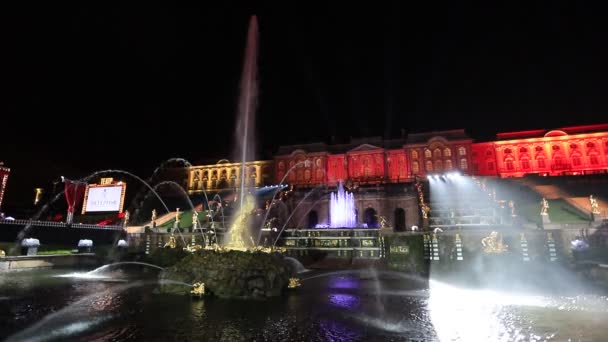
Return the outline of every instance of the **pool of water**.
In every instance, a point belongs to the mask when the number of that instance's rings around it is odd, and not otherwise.
[[[308,272],[301,275],[303,286],[280,297],[265,301],[224,300],[211,297],[199,299],[182,296],[159,294],[154,271],[115,271],[93,278],[65,276],[80,270],[55,270],[0,273],[0,336],[9,341],[29,340],[34,341],[79,340],[114,341],[157,340],[194,341],[467,341],[568,341],[601,341],[608,335],[608,297],[594,291],[545,295],[487,288],[459,286],[443,281],[423,281],[397,272],[365,271]]]

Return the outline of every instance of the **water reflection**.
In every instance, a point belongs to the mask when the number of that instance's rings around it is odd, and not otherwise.
[[[38,272],[15,274],[10,281],[3,280],[0,320],[6,323],[0,330],[0,336],[12,335],[8,340],[156,340],[168,337],[177,340],[220,341],[258,340],[269,341],[436,341],[512,341],[602,339],[608,331],[605,322],[608,317],[608,299],[595,295],[559,296],[518,295],[510,292],[463,288],[431,280],[428,289],[403,277],[363,277],[359,274],[338,272],[308,280],[298,290],[267,301],[232,301],[208,297],[196,299],[185,296],[169,296],[156,293],[157,284],[152,280],[115,283],[103,280],[55,277],[52,272],[42,277]]]

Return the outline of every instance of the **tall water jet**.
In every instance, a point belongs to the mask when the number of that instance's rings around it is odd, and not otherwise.
[[[247,202],[245,189],[247,176],[246,167],[246,162],[253,159],[255,150],[254,145],[255,112],[257,99],[257,42],[258,36],[257,17],[252,15],[249,24],[246,47],[243,64],[242,75],[240,85],[240,93],[238,105],[236,135],[236,142],[237,154],[240,158],[241,162],[239,197],[239,212],[230,229],[230,238],[228,244],[231,247],[243,248],[246,240],[242,238],[248,232],[248,224],[245,218],[249,213],[251,209]]]
[[[337,193],[331,193],[330,204],[330,227],[334,228],[351,227],[356,227],[357,225],[355,214],[355,207],[353,194],[346,191],[343,186],[342,181],[339,181]]]

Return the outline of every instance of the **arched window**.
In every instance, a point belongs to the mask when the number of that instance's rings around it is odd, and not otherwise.
[[[598,155],[596,152],[593,152],[589,154],[589,158],[591,166],[592,165],[597,165],[599,164],[599,160]]]
[[[557,145],[553,145],[552,148],[553,151],[558,151],[560,150],[560,146]]]
[[[427,160],[426,163],[426,171],[428,172],[432,172],[433,170],[433,165],[431,161],[429,160]]]
[[[546,168],[545,157],[543,156],[538,156],[536,159],[538,167],[539,168],[544,169],[542,168]]]
[[[575,153],[571,155],[572,165],[576,167],[581,165],[581,157],[579,153]]]
[[[414,150],[413,152],[412,150],[412,159],[418,159],[418,152]]]
[[[520,148],[519,152],[522,153],[526,153],[528,152],[527,148],[523,147],[521,148]]]
[[[435,163],[435,170],[436,172],[440,172],[442,169],[442,161],[440,160],[436,160]]]
[[[308,181],[311,179],[311,171],[308,169],[307,168],[304,172],[304,178],[307,182]]]
[[[511,154],[512,152],[513,151],[509,148],[508,148],[504,150],[504,153],[507,154]]]
[[[513,160],[512,158],[509,158],[505,159],[505,165],[507,170],[510,171],[514,170]]]
[[[308,217],[308,228],[316,228],[316,226],[318,223],[318,215],[317,211],[313,210],[309,212]]]
[[[588,142],[586,145],[588,149],[591,149],[595,147],[595,144],[592,142]]]
[[[448,159],[444,161],[445,169],[448,170],[452,170],[453,166],[452,165],[452,161]]]
[[[526,170],[530,169],[529,157],[525,156],[521,158],[521,165],[522,169]]]
[[[432,156],[431,151],[429,149],[425,149],[425,150],[424,154],[426,158],[431,158]]]
[[[466,148],[461,146],[460,148],[459,146],[458,153],[461,157],[462,156],[466,155]]]
[[[434,157],[437,158],[441,158],[441,150],[438,148],[436,148],[433,152]]]
[[[544,149],[540,146],[536,146],[535,149],[536,152],[542,152],[543,150]]]
[[[451,157],[452,153],[451,154],[451,149],[446,147],[444,150],[443,155],[444,153],[444,157]]]
[[[563,160],[561,155],[555,155],[553,159],[553,164],[555,168],[559,168],[558,169],[563,167]]]
[[[419,172],[419,165],[418,161],[413,161],[412,164],[412,170],[413,174],[418,174]]]
[[[395,220],[395,231],[405,231],[405,226],[406,228],[405,221],[405,210],[402,208],[396,208],[394,212]]]
[[[468,168],[468,164],[467,159],[463,158],[460,161],[460,169],[463,170],[467,170]]]

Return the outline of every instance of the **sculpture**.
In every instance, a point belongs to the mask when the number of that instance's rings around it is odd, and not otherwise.
[[[193,210],[192,221],[192,227],[193,231],[197,229],[198,227],[198,212],[195,210]]]
[[[548,211],[549,205],[547,200],[543,197],[541,203],[541,215],[546,216],[548,215]]]
[[[597,200],[592,196],[594,195],[590,195],[589,199],[591,207],[591,213],[595,215],[600,214],[599,206]]]
[[[130,214],[128,210],[125,211],[123,226],[125,227],[129,224],[128,223],[130,217]]]
[[[293,278],[289,278],[288,288],[291,289],[296,288],[300,286],[301,286],[300,280],[299,278],[291,277]]]
[[[164,246],[164,248],[166,248],[168,247],[173,249],[176,248],[177,244],[176,240],[174,236],[170,236],[169,241]]]
[[[503,244],[502,240],[502,236],[499,236],[499,233],[493,230],[489,236],[482,239],[481,242],[483,246],[484,253],[498,254],[506,252],[508,247],[507,245]]]
[[[157,214],[155,209],[152,210],[151,219],[152,223],[154,223],[155,222],[157,218]]]
[[[203,282],[196,282],[192,285],[193,289],[190,293],[194,296],[199,296],[199,297],[205,294],[205,286]]]

